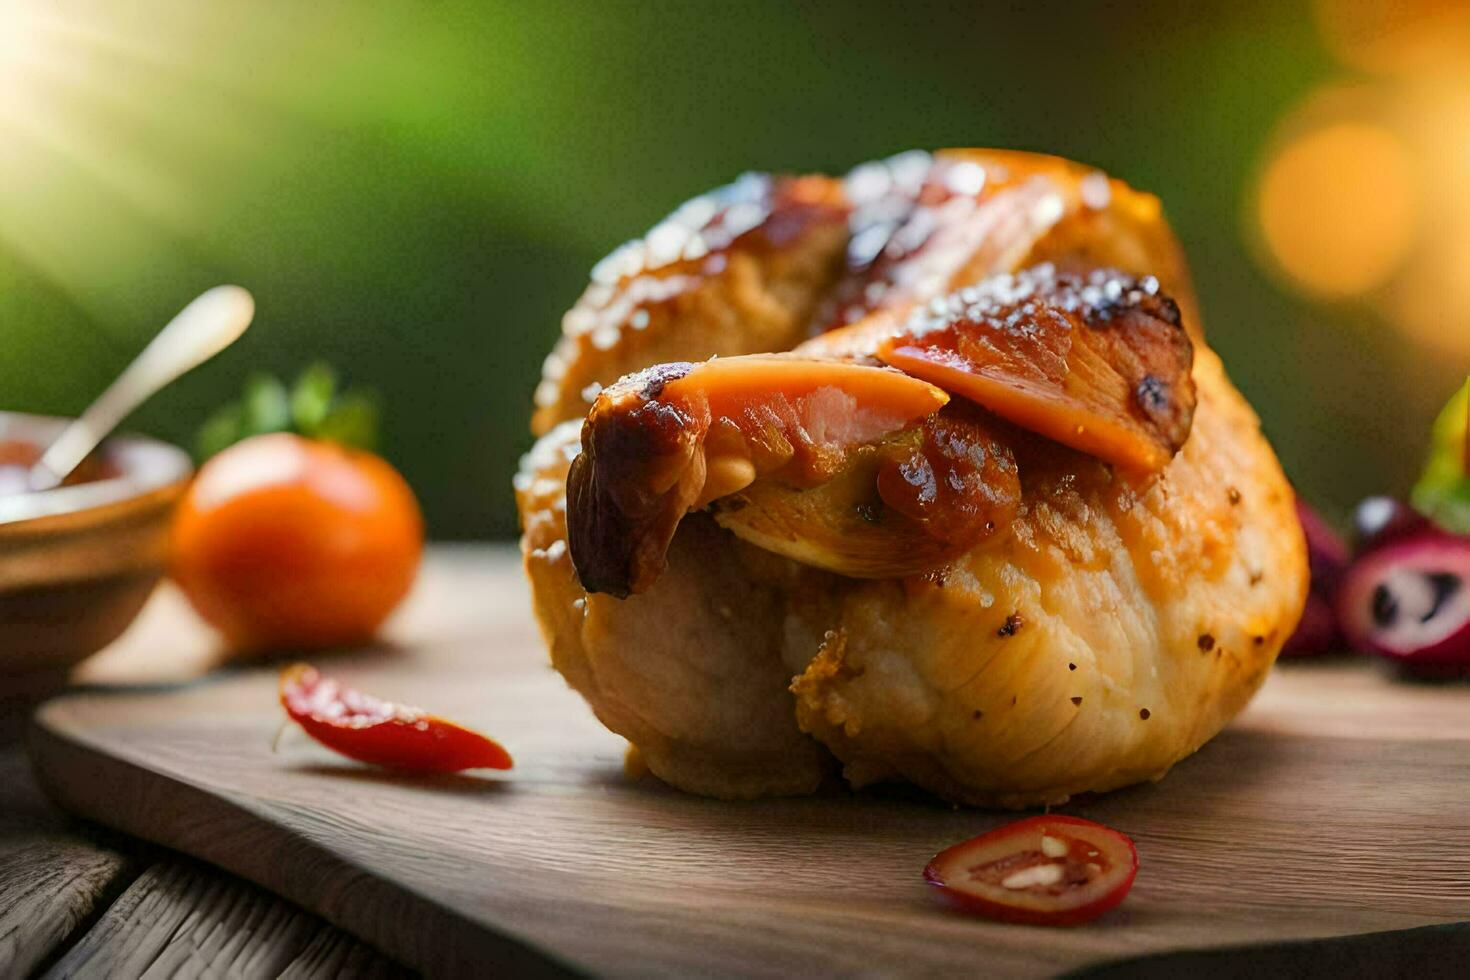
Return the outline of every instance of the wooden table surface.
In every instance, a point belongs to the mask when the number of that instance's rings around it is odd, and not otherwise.
[[[42,977],[175,978],[208,977],[259,978],[410,977],[414,974],[341,930],[259,888],[211,866],[70,817],[48,801],[36,785],[25,749],[25,733],[34,702],[0,686],[0,978]],[[83,666],[74,678],[78,683],[99,684],[180,679],[207,669],[215,657],[212,641],[171,588],[163,587],[127,637]],[[155,637],[170,636],[169,649],[177,650],[179,632],[195,634],[187,645],[199,656],[160,663],[153,652]]]
[[[384,956],[318,918],[250,884],[204,864],[68,818],[45,801],[32,780],[19,737],[29,710],[15,699],[0,710],[0,976],[221,976],[250,977],[400,976],[407,972]],[[1449,977],[1470,958],[1470,927],[1437,926],[1324,944],[1307,941],[1244,952],[1171,954],[1167,959],[1104,965],[1103,975],[1192,975],[1196,978],[1249,972],[1303,976],[1375,975],[1387,971]],[[86,664],[75,680],[87,685],[167,683],[197,677],[217,660],[212,641],[170,589],[163,589],[124,641]],[[456,583],[469,573],[509,574],[514,559],[508,548],[438,550],[428,579],[443,580],[447,568]],[[1353,727],[1351,691],[1329,698],[1321,718],[1287,712],[1315,730]],[[1318,673],[1315,668],[1271,689],[1263,699],[1264,710]],[[1429,708],[1408,716],[1409,727],[1439,730],[1445,719]],[[408,627],[424,597],[419,595],[402,618]],[[1449,699],[1431,694],[1423,699],[1430,708]],[[1404,697],[1422,696],[1403,688]],[[1354,676],[1363,672],[1344,664]]]

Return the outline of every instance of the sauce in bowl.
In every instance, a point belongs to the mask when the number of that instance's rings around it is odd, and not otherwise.
[[[30,470],[45,452],[42,447],[29,441],[18,439],[0,439],[0,497],[10,496],[33,492],[33,487],[30,480]],[[85,459],[62,484],[68,486],[114,478],[122,474],[117,466],[104,456],[94,455]]]

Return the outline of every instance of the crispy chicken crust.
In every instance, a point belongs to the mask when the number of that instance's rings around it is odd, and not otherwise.
[[[826,176],[783,177],[749,173],[737,181],[686,203],[641,239],[624,244],[594,268],[590,285],[563,320],[563,335],[546,361],[536,394],[532,430],[540,436],[562,421],[583,417],[601,388],[632,372],[659,363],[789,349],[806,336],[811,318],[841,272],[848,234],[849,205],[838,182]]]
[[[1021,504],[1008,529],[948,565],[904,578],[859,580],[816,569],[750,545],[696,512],[680,522],[669,546],[668,569],[643,593],[624,600],[585,593],[572,566],[566,542],[566,476],[580,440],[580,415],[566,385],[539,415],[542,430],[555,418],[574,419],[544,434],[517,476],[526,569],[553,663],[608,727],[629,739],[654,775],[687,791],[724,798],[808,793],[838,766],[853,785],[905,779],[957,803],[1009,807],[1059,803],[1073,795],[1158,778],[1215,734],[1251,698],[1300,615],[1308,584],[1305,549],[1288,484],[1250,409],[1202,338],[1184,264],[1152,197],[1057,158],[987,151],[950,151],[944,156],[1005,171],[999,186],[1037,188],[1037,179],[1054,183],[1064,210],[1024,247],[986,251],[984,261],[951,263],[932,289],[941,292],[1043,260],[1079,274],[1103,264],[1140,277],[1153,274],[1178,303],[1194,345],[1192,427],[1178,454],[1157,474],[1128,471],[1024,431],[1010,438],[1021,480]],[[684,301],[721,310],[679,318],[678,358],[760,349],[761,322],[744,335],[742,313],[716,287]],[[912,250],[864,247],[867,265],[856,264],[849,241],[846,278],[895,283],[906,307],[930,300],[909,273]],[[578,343],[561,377],[613,378],[648,363],[636,349]],[[902,229],[920,206],[913,183],[890,178],[888,201],[903,211],[882,233],[908,248]],[[817,323],[835,307],[813,288],[803,301]],[[850,238],[873,226],[872,208],[853,208]]]
[[[587,701],[603,724],[635,745],[648,768],[661,779],[690,792],[724,798],[809,794],[835,766],[829,752],[798,729],[787,690],[792,675],[783,662],[784,598],[779,578],[761,567],[776,559],[737,541],[701,513],[682,521],[668,553],[668,569],[647,592],[624,599],[584,592],[572,566],[566,538],[565,493],[567,471],[578,446],[580,423],[569,421],[542,438],[525,460],[516,489],[525,525],[522,547],[536,612],[551,653],[552,664]],[[794,578],[803,572],[792,564]]]
[[[1194,372],[1200,399],[1191,439],[1158,479],[1135,484],[1093,460],[1040,442],[1018,450],[1027,512],[1015,521],[1009,541],[973,552],[940,574],[897,581],[840,584],[789,603],[784,654],[793,673],[798,722],[844,761],[846,778],[856,786],[901,777],[957,802],[1012,807],[1063,803],[1071,796],[1159,778],[1219,731],[1253,696],[1300,615],[1307,584],[1304,548],[1289,488],[1252,413],[1208,352]]]

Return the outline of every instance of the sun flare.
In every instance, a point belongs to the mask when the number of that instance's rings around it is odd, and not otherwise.
[[[228,111],[229,93],[212,92],[180,59],[190,45],[176,42],[171,27],[148,30],[149,17],[115,6],[91,2],[60,8],[33,0],[0,0],[0,251],[44,278],[102,323],[126,306],[130,289],[187,259],[191,241],[206,227],[206,196],[197,178],[200,158],[217,159],[239,114]]]

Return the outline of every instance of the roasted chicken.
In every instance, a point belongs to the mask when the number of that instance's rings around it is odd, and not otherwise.
[[[1057,158],[1000,151],[943,151],[863,165],[843,179],[754,177],[690,205],[597,270],[538,389],[537,443],[517,478],[526,568],[554,665],[657,777],[689,791],[727,798],[810,792],[838,768],[853,786],[904,779],[957,802],[1023,808],[1159,777],[1215,734],[1252,696],[1301,613],[1308,579],[1291,491],[1253,415],[1205,343],[1184,264],[1155,200],[1095,171]]]

